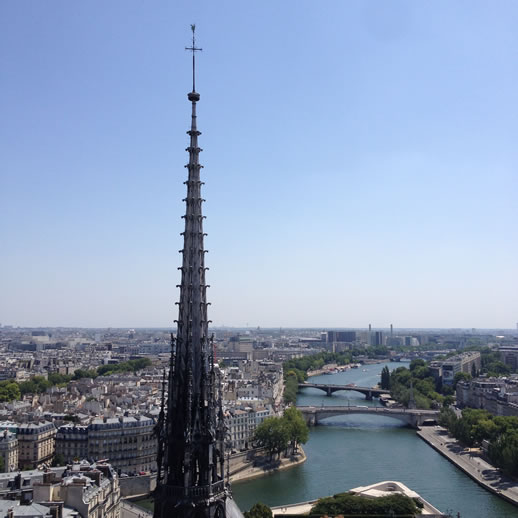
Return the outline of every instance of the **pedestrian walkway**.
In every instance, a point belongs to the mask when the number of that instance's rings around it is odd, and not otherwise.
[[[518,506],[518,483],[514,480],[504,475],[496,468],[484,459],[480,453],[475,451],[466,449],[454,438],[449,436],[446,428],[438,427],[423,427],[417,433],[419,436],[483,487],[513,504]]]

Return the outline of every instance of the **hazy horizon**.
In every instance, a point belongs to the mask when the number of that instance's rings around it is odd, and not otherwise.
[[[230,0],[224,3],[156,0],[152,5],[130,0],[89,4],[52,0],[45,2],[4,2],[0,4],[0,56],[3,74],[0,137],[0,193],[3,205],[0,322],[5,325],[69,327],[172,327],[176,312],[184,205],[190,104],[185,96],[191,87],[189,45],[191,23],[196,23],[199,46],[197,88],[202,97],[198,104],[203,188],[209,292],[209,316],[215,326],[291,328],[384,327],[402,322],[406,328],[514,329],[518,318],[518,166],[518,61],[518,3],[507,0],[498,3],[440,0],[429,5],[395,0],[389,4],[332,0],[324,4],[302,1],[247,3]]]

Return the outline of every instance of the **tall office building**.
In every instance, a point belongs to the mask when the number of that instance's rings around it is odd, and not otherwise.
[[[201,95],[195,91],[195,53],[198,49],[195,44],[194,29],[192,25],[193,35],[191,50],[193,54],[193,87],[188,96],[192,108],[191,127],[187,133],[190,137],[188,169],[185,222],[183,237],[180,295],[178,306],[177,335],[173,340],[168,383],[167,413],[162,409],[157,430],[159,435],[157,488],[155,495],[154,518],[229,518],[235,516],[242,516],[231,497],[229,488],[224,479],[224,446],[225,432],[220,388],[216,381],[212,340],[208,331],[205,271],[205,257],[202,206],[200,171],[198,136],[196,107]]]

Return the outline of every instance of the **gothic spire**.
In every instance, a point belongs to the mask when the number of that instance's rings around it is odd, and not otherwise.
[[[182,257],[180,292],[178,306],[177,333],[172,345],[167,402],[167,413],[164,424],[163,467],[163,475],[157,478],[157,488],[155,496],[154,518],[186,517],[224,518],[228,491],[224,479],[224,435],[220,391],[214,373],[214,359],[211,340],[208,334],[208,325],[205,271],[205,254],[204,241],[201,187],[200,172],[203,167],[199,161],[200,149],[197,138],[202,134],[198,131],[196,109],[200,96],[195,90],[195,53],[201,49],[196,47],[195,26],[192,25],[192,46],[185,48],[193,52],[193,90],[187,94],[191,105],[191,126],[189,132],[189,145],[186,149],[189,155],[187,180],[183,183],[187,186],[187,194],[184,199],[185,205]]]

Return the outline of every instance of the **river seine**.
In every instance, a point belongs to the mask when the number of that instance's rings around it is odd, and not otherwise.
[[[254,480],[234,483],[232,487],[234,497],[241,509],[246,510],[259,501],[271,506],[301,502],[345,491],[352,488],[385,480],[398,480],[420,494],[433,505],[443,512],[451,512],[454,517],[459,513],[462,518],[518,518],[518,509],[483,489],[419,438],[415,432],[396,419],[380,416],[353,416],[328,417],[321,425],[310,429],[310,439],[304,447],[308,460],[299,466]],[[407,364],[402,362],[370,365],[331,375],[315,376],[310,381],[334,384],[344,384],[354,383],[359,386],[373,386],[379,382],[381,369],[386,365],[391,369]],[[303,389],[299,394],[297,404],[302,405],[379,405],[378,400],[366,401],[362,394],[355,392],[338,392],[329,397],[317,389]]]

